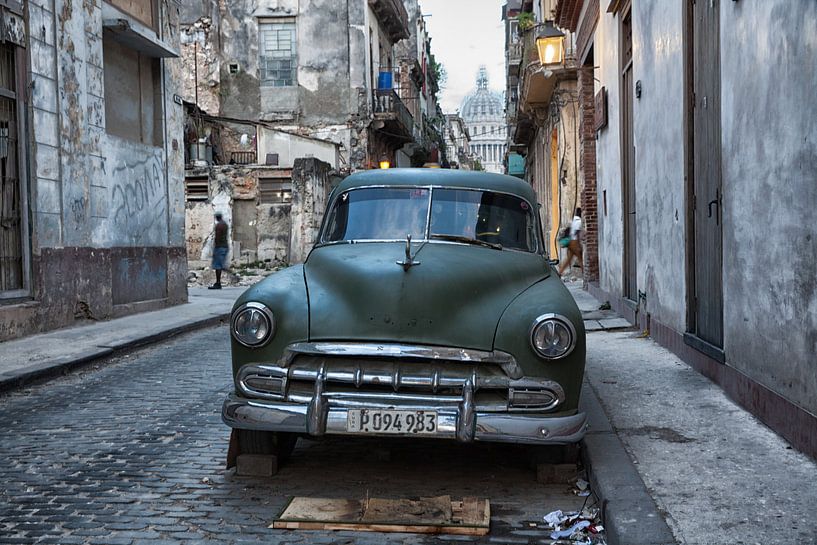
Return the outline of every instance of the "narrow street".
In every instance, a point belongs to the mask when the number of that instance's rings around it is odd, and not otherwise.
[[[455,542],[506,545],[817,545],[817,0],[0,0],[0,544],[163,545],[175,544],[440,545]]]
[[[504,445],[465,445],[449,442],[390,442],[387,450],[375,440],[334,439],[318,442],[300,440],[291,461],[273,478],[238,477],[223,469],[230,430],[220,420],[221,403],[230,386],[228,328],[215,326],[111,361],[107,364],[0,398],[0,455],[5,462],[0,470],[0,543],[83,543],[112,545],[173,543],[183,540],[193,543],[443,543],[464,537],[427,537],[422,535],[337,532],[297,532],[267,529],[291,495],[343,497],[389,496],[476,495],[490,498],[492,508],[491,531],[483,543],[539,543],[548,537],[549,531],[530,526],[553,509],[576,510],[585,500],[573,494],[571,485],[540,485],[523,447]]]

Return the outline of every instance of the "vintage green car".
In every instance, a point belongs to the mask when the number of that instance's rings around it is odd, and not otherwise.
[[[223,403],[222,418],[233,430],[233,452],[289,456],[298,435],[321,436],[328,434],[416,437],[537,444],[572,444],[583,438],[587,417],[577,409],[585,362],[585,333],[580,311],[548,260],[533,190],[520,179],[495,174],[433,169],[368,170],[345,178],[332,192],[319,236],[305,263],[276,272],[246,291],[235,303],[230,326],[235,391]]]

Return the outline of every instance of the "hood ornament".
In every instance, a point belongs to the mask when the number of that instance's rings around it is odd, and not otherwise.
[[[395,263],[403,267],[404,271],[408,271],[412,266],[416,266],[422,264],[419,261],[415,261],[411,254],[411,235],[407,234],[406,238],[405,257],[405,261],[398,261]]]

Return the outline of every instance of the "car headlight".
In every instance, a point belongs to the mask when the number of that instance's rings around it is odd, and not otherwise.
[[[273,315],[269,308],[261,303],[255,302],[248,302],[239,307],[233,314],[231,322],[231,332],[236,341],[245,346],[255,348],[262,346],[274,335],[274,327],[275,325]]]
[[[576,345],[576,332],[572,322],[563,316],[555,314],[545,314],[536,318],[531,329],[531,344],[538,355],[546,359],[557,359],[568,355]]]

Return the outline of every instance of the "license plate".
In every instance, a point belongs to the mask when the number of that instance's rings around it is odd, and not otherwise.
[[[357,433],[405,434],[410,435],[433,434],[437,432],[437,411],[409,410],[349,409],[347,415],[347,432]]]

